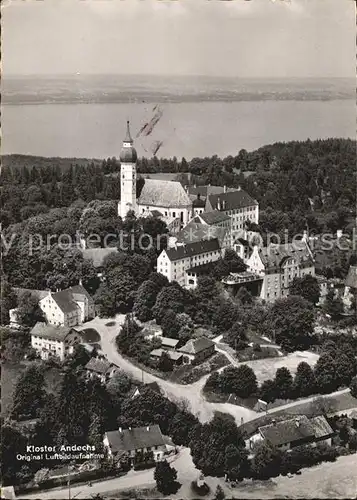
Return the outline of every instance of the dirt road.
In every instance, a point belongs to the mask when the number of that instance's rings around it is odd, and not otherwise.
[[[107,325],[110,321],[106,319],[96,318],[82,326],[82,329],[89,328],[93,328],[100,334],[101,340],[101,347],[108,360],[118,366],[124,371],[131,374],[135,379],[144,381],[144,383],[148,383],[156,381],[160,386],[165,394],[170,400],[174,401],[182,398],[188,401],[191,412],[198,416],[201,422],[209,421],[212,417],[215,411],[219,411],[230,413],[235,419],[238,425],[242,423],[253,419],[261,415],[261,414],[240,406],[233,405],[228,403],[210,403],[206,401],[202,393],[203,387],[209,375],[204,376],[198,381],[192,384],[184,385],[164,380],[142,370],[120,355],[116,348],[115,339],[121,326],[125,320],[125,315],[117,315],[115,319],[115,323],[110,326]],[[283,357],[262,359],[263,360],[249,361],[245,363],[255,371],[258,381],[261,382],[266,379],[274,377],[276,369],[282,366],[287,366],[293,373],[296,369],[301,360],[313,365],[319,357],[311,352],[303,352],[296,352]],[[291,404],[301,404],[301,400]],[[234,365],[238,366],[240,364],[235,361]]]

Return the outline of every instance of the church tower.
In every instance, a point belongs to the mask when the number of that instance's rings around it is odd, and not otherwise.
[[[124,138],[122,149],[120,153],[121,173],[121,198],[118,204],[118,215],[124,218],[131,209],[136,213],[137,208],[136,197],[136,170],[137,154],[135,149],[133,146],[133,140],[130,133],[129,120],[127,123],[127,130],[125,140]]]

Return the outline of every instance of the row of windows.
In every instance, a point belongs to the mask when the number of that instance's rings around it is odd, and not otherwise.
[[[255,211],[255,207],[246,207],[239,209],[235,209],[226,211],[226,212],[228,215],[232,215],[242,213],[248,212]]]

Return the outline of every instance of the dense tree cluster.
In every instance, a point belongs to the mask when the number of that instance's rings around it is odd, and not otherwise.
[[[306,397],[318,393],[329,393],[338,389],[339,387],[348,385],[357,373],[357,364],[355,356],[351,350],[330,346],[330,351],[326,351],[322,354],[313,368],[305,362],[299,363],[294,379],[288,369],[284,367],[277,370],[274,380],[269,379],[263,382],[259,389],[260,398],[267,402],[271,402],[277,399],[295,399],[301,397]]]
[[[241,434],[234,420],[230,415],[224,414],[215,414],[214,418],[210,421],[202,425],[196,426],[192,435],[190,446],[193,461],[197,468],[202,471],[204,475],[224,476],[225,474],[244,477],[248,464],[247,459],[248,453],[245,448],[245,444]]]
[[[268,314],[267,321],[268,331],[272,331],[272,336],[277,344],[281,345],[284,350],[291,352],[298,350],[305,350],[314,342],[312,337],[314,322],[314,313],[309,302],[301,296],[295,296],[291,295],[286,298],[277,300],[271,307]]]
[[[290,286],[289,291],[290,295],[300,296],[307,300],[313,304],[317,304],[319,300],[320,296],[320,288],[316,277],[310,275],[306,275],[300,278],[295,277],[292,282]]]
[[[211,184],[232,187],[241,186],[260,202],[260,225],[263,232],[271,231],[281,233],[287,228],[291,234],[300,233],[308,224],[309,229],[318,233],[347,228],[352,213],[351,208],[356,204],[356,194],[354,189],[355,141],[347,139],[328,139],[322,140],[280,143],[265,146],[249,153],[243,149],[235,156],[229,156],[223,159],[216,157],[194,158],[188,162],[183,158],[179,161],[175,159],[142,158],[138,160],[138,172],[174,172],[184,184],[188,184],[187,172],[192,175],[191,181],[197,184]],[[97,199],[120,200],[120,165],[115,158],[102,161],[78,160],[11,155],[4,157],[2,203],[4,224],[11,224],[46,211],[50,208],[67,206],[80,197],[87,202]],[[140,179],[137,189],[143,187]],[[242,175],[248,171],[250,175]]]
[[[253,370],[247,365],[243,364],[238,367],[229,366],[220,373],[214,371],[208,378],[205,386],[205,390],[215,392],[220,392],[226,394],[233,394],[242,398],[247,398],[256,395],[258,387],[257,379]]]

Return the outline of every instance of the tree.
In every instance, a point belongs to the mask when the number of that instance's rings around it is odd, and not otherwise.
[[[357,399],[357,376],[356,376],[351,380],[350,387],[349,385],[350,391],[352,396]]]
[[[21,483],[20,479],[22,475],[21,472],[23,465],[18,459],[19,450],[26,450],[26,445],[29,444],[25,435],[24,435],[10,423],[1,424],[1,440],[0,445],[1,455],[0,459],[2,476],[2,485],[7,486]],[[29,480],[29,477],[25,479]]]
[[[134,294],[137,284],[131,274],[127,271],[123,271],[118,267],[109,272],[106,277],[106,281],[101,284],[95,296],[95,302],[99,309],[99,315],[102,317],[112,317],[117,313],[125,313],[131,310],[133,304]]]
[[[177,478],[177,473],[176,469],[170,466],[166,460],[156,463],[154,474],[154,479],[155,479],[158,491],[159,491],[165,495],[176,493],[180,485],[176,480]]]
[[[7,325],[9,322],[9,313],[10,309],[16,308],[17,300],[16,295],[12,289],[11,285],[6,280],[2,278],[1,286],[0,307],[0,321],[1,325]]]
[[[224,491],[220,485],[217,485],[215,493],[214,500],[223,500],[225,499],[225,495]]]
[[[248,452],[245,448],[241,447],[237,447],[231,444],[226,447],[225,452],[225,474],[227,474],[228,478],[232,480],[236,480],[243,479],[246,474],[247,476],[248,466]]]
[[[56,441],[58,445],[67,444],[74,442],[81,444],[87,439],[91,415],[89,411],[88,394],[84,378],[78,374],[74,369],[68,369],[64,375],[59,393],[58,400],[57,418],[58,432]]]
[[[158,287],[154,282],[150,280],[145,280],[139,287],[135,295],[135,299],[134,304],[133,311],[136,316],[139,320],[144,322],[152,319],[152,309],[155,304],[156,299],[158,291]]]
[[[107,385],[107,390],[113,397],[118,398],[124,398],[130,390],[132,386],[132,380],[130,376],[125,372],[120,370],[121,371],[116,371],[112,378],[110,380]]]
[[[237,319],[238,311],[237,307],[231,300],[223,299],[219,297],[217,299],[211,302],[212,313],[212,323],[216,328],[218,332],[224,332],[230,329],[233,325]]]
[[[133,318],[131,314],[127,314],[124,322],[116,339],[116,343],[119,348],[123,353],[127,353],[134,342],[135,343],[137,340],[137,338],[142,329],[136,322]]]
[[[349,356],[343,352],[338,352],[336,357],[334,358],[335,368],[336,377],[338,385],[348,385],[352,378],[355,373],[355,365],[356,361],[353,355]]]
[[[281,463],[282,455],[280,451],[276,448],[267,443],[263,442],[257,446],[254,457],[253,457],[251,466],[254,477],[262,479],[268,479],[271,477],[276,477],[280,473],[279,471]]]
[[[300,278],[295,277],[290,287],[289,292],[291,295],[300,296],[307,300],[313,304],[318,303],[320,296],[320,288],[316,277],[310,275],[306,275]]]
[[[246,342],[247,338],[246,331],[245,327],[240,320],[235,322],[229,330],[224,335],[224,339],[230,346],[236,350],[240,350],[239,347],[240,346],[246,347],[248,345]]]
[[[315,366],[314,371],[316,381],[317,391],[324,393],[328,393],[334,391],[337,387],[337,377],[335,364],[333,358],[328,354],[322,354],[318,360]]]
[[[275,341],[289,352],[296,350],[305,350],[311,345],[314,320],[314,314],[311,308],[311,304],[304,298],[297,296],[290,296],[283,299],[278,299],[273,305],[268,313],[267,322],[269,329],[275,333]]]
[[[67,361],[68,366],[72,368],[82,367],[83,368],[88,362],[91,358],[91,354],[87,351],[83,345],[79,344],[75,345],[73,354],[71,355]]]
[[[299,397],[305,397],[310,395],[314,393],[316,389],[316,381],[313,369],[311,367],[308,363],[302,362],[298,365],[294,380],[294,390],[295,394]]]
[[[330,289],[327,294],[325,298],[324,305],[323,304],[324,311],[332,317],[332,319],[335,319],[340,316],[340,315],[343,311],[343,303],[340,297],[339,296],[335,297],[335,291],[334,289]]]
[[[217,477],[223,477],[225,473],[226,448],[231,444],[240,450],[245,449],[245,443],[233,417],[226,414],[216,412],[212,420],[202,425],[197,425],[193,430],[189,446],[191,449],[191,456],[196,467],[206,475],[211,475]]]
[[[159,360],[158,365],[158,369],[164,372],[169,372],[173,370],[173,362],[169,355],[166,351],[163,351]]]
[[[269,379],[264,381],[261,385],[259,389],[259,398],[268,403],[275,401],[275,400],[277,396],[277,392],[274,380]]]
[[[204,387],[204,391],[211,392],[219,392],[220,386],[220,374],[216,371],[212,373],[211,373],[208,378],[206,382]]]
[[[24,326],[33,327],[36,323],[40,321],[44,321],[44,315],[42,311],[39,306],[39,302],[38,298],[28,291],[23,291],[19,294],[18,301],[18,305],[16,313],[17,320],[20,324]]]
[[[237,299],[244,305],[248,304],[252,304],[253,300],[252,294],[243,286],[244,287],[240,287],[236,295],[236,299]]]
[[[277,398],[284,399],[288,399],[292,398],[293,394],[293,379],[291,374],[287,367],[282,367],[277,369],[274,382],[276,393]]]
[[[13,398],[13,403],[11,415],[14,419],[18,419],[22,417],[33,418],[37,417],[39,410],[43,407],[45,402],[44,375],[39,366],[35,365],[30,365],[21,375],[16,385]]]
[[[220,376],[220,385],[223,392],[229,393],[233,393],[242,398],[247,398],[255,394],[256,394],[258,386],[257,383],[257,379],[253,370],[247,365],[243,364],[238,367],[229,367],[224,369]]]
[[[162,331],[164,336],[172,338],[177,338],[178,332],[180,328],[180,326],[177,321],[176,319],[177,315],[176,314],[172,309],[168,309],[162,318],[161,323]]]
[[[174,282],[167,286],[163,287],[159,293],[158,293],[153,311],[153,316],[159,324],[167,311],[169,309],[173,310],[176,314],[184,312],[190,313],[190,308],[192,308],[194,304],[194,298],[190,291],[183,289],[178,283]]]

